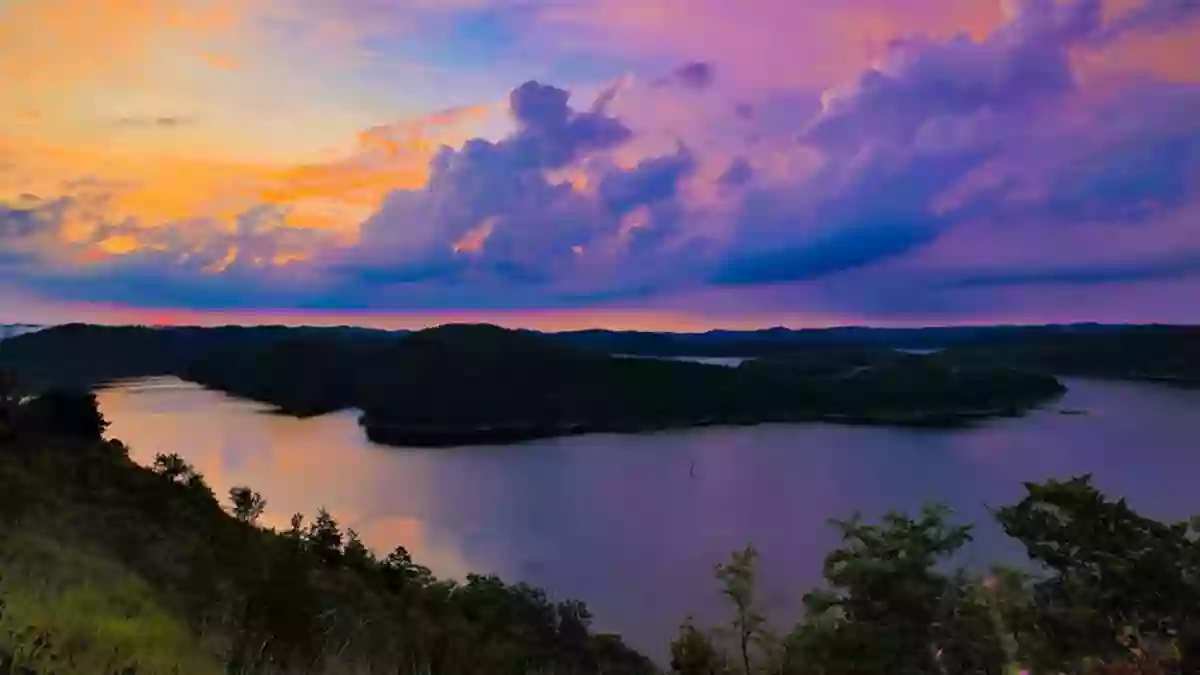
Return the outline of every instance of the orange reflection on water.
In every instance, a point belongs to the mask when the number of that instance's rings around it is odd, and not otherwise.
[[[223,503],[231,486],[248,485],[268,499],[263,525],[278,529],[287,528],[293,513],[303,513],[309,523],[318,507],[326,508],[344,528],[354,528],[368,545],[382,556],[401,544],[421,563],[444,576],[463,576],[470,568],[458,550],[432,542],[419,508],[430,503],[429,482],[422,477],[423,462],[405,462],[405,471],[384,471],[384,464],[395,464],[388,450],[371,446],[364,440],[354,412],[337,413],[316,422],[269,414],[263,406],[233,399],[171,378],[156,378],[101,391],[98,396],[103,412],[112,423],[108,435],[129,444],[131,459],[148,466],[158,453],[178,453],[198,469]],[[171,439],[170,447],[163,447],[163,439]],[[411,515],[394,512],[411,508]]]

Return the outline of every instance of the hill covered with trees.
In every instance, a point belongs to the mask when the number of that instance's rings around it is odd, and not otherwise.
[[[101,439],[105,424],[90,393],[56,390],[22,402],[8,381],[0,399],[0,673],[28,675],[308,675],[364,673],[510,674],[549,673],[651,673],[654,666],[615,636],[593,633],[587,606],[574,600],[555,601],[540,589],[477,574],[460,581],[438,579],[400,547],[379,557],[323,510],[310,519],[297,514],[281,532],[257,524],[267,501],[249,488],[234,488],[224,508],[201,475],[177,454],[160,454],[149,469],[134,465],[120,441]]]
[[[778,630],[765,619],[756,590],[758,553],[750,546],[713,571],[731,610],[729,621],[707,629],[686,618],[664,664],[655,664],[627,648],[618,636],[594,634],[585,604],[553,600],[539,589],[474,574],[461,581],[439,580],[400,547],[380,558],[324,510],[310,521],[297,513],[288,529],[274,530],[257,524],[268,502],[248,487],[233,488],[224,507],[197,471],[178,455],[159,454],[150,468],[132,464],[121,442],[100,438],[106,424],[89,393],[56,390],[28,399],[6,378],[0,387],[0,673],[27,675],[322,675],[370,673],[621,674],[669,672],[682,675],[999,675],[1025,670],[1076,675],[1192,675],[1200,671],[1200,521],[1156,522],[1098,491],[1087,476],[1027,485],[1024,499],[994,512],[1005,532],[1025,547],[1030,563],[1024,569],[958,567],[973,528],[955,523],[948,510],[933,504],[914,516],[891,512],[875,523],[856,516],[835,522],[843,543],[825,556],[825,583],[805,596],[803,614],[792,627]]]
[[[350,408],[362,409],[362,424],[371,439],[388,444],[436,446],[502,442],[588,432],[630,432],[701,425],[824,420],[847,423],[952,426],[991,416],[1016,414],[1062,393],[1063,387],[1051,376],[1008,365],[955,363],[939,356],[904,355],[880,346],[817,346],[733,368],[665,360],[619,358],[543,334],[484,325],[449,325],[408,334],[332,329],[245,328],[191,329],[110,328],[66,326],[0,343],[0,365],[7,364],[31,381],[81,384],[137,375],[177,375],[214,389],[272,404],[282,413],[303,416]]]

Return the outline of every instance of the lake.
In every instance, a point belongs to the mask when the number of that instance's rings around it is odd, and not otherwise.
[[[510,581],[523,580],[545,588],[556,597],[585,600],[596,616],[595,628],[620,632],[630,644],[659,659],[687,613],[711,620],[721,605],[710,571],[732,551],[752,542],[761,550],[765,592],[773,616],[784,622],[797,618],[801,594],[819,580],[823,555],[837,540],[825,521],[860,510],[873,517],[889,509],[916,510],[926,498],[949,502],[964,521],[980,525],[967,562],[1016,556],[1019,552],[988,519],[988,508],[1018,500],[1025,481],[1092,472],[1099,486],[1155,518],[1181,518],[1200,511],[1195,481],[1200,472],[1200,393],[1145,384],[1066,380],[1070,393],[1047,409],[965,430],[935,431],[833,426],[821,424],[699,429],[639,435],[594,435],[545,440],[510,446],[451,449],[408,449],[377,446],[365,440],[352,411],[304,420],[264,414],[264,408],[167,377],[123,383],[98,394],[112,436],[129,443],[134,460],[148,464],[156,452],[178,452],[199,468],[222,499],[232,485],[248,484],[268,498],[267,524],[283,528],[294,511],[312,516],[322,505],[381,554],[401,543],[440,576],[493,572]],[[1059,414],[1059,408],[1088,411],[1077,415]]]

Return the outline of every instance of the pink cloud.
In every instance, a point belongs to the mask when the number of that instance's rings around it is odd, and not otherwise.
[[[830,1],[750,0],[735,3],[722,0],[569,0],[550,4],[541,15],[542,21],[567,30],[562,39],[576,46],[581,38],[589,48],[713,62],[743,87],[821,87],[845,78],[885,53],[891,40],[916,33],[940,39],[961,32],[980,38],[1001,23],[1002,15],[997,0],[917,0],[901,3],[890,0],[868,0],[852,3]]]

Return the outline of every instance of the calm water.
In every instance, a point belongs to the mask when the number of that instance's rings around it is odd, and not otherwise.
[[[1195,478],[1200,471],[1200,393],[1147,385],[1069,381],[1070,393],[1054,407],[1085,409],[1088,415],[1067,416],[1048,410],[966,431],[938,432],[819,425],[708,429],[635,436],[585,436],[500,447],[425,450],[380,447],[365,441],[351,412],[304,421],[263,414],[260,407],[170,378],[127,383],[99,394],[104,414],[112,421],[110,434],[131,444],[134,458],[147,463],[155,452],[179,452],[199,467],[220,496],[236,484],[249,484],[269,499],[267,523],[283,527],[293,512],[312,514],[323,505],[381,553],[401,543],[442,576],[461,576],[467,571],[494,572],[511,581],[526,580],[560,597],[582,598],[594,610],[598,629],[621,631],[632,644],[658,657],[686,613],[710,616],[718,601],[710,571],[732,550],[753,541],[762,552],[766,591],[775,616],[793,619],[803,590],[819,579],[822,556],[835,540],[824,521],[860,510],[871,516],[890,508],[917,509],[926,497],[949,501],[964,520],[983,524],[970,556],[979,561],[1015,553],[988,518],[987,507],[1018,499],[1023,481],[1092,472],[1103,489],[1127,497],[1135,507],[1160,518],[1200,513]]]

